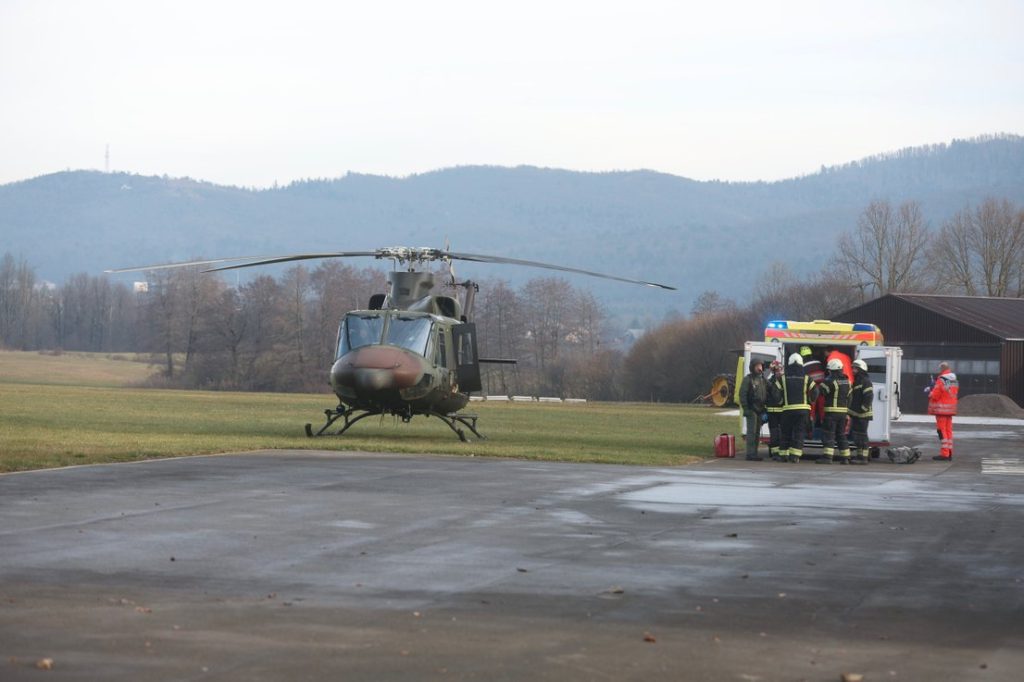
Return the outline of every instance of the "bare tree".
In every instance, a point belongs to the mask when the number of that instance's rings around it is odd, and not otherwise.
[[[820,272],[805,278],[797,278],[784,263],[774,261],[756,283],[751,309],[761,321],[780,319],[807,320],[832,318],[838,313],[849,309],[864,302],[864,282],[850,282],[845,275],[827,266]]]
[[[521,359],[526,330],[523,307],[520,297],[507,281],[495,279],[481,282],[481,294],[476,301],[475,320],[478,332],[479,352],[483,357]],[[518,371],[503,364],[483,368],[484,378],[488,393],[509,394]]]
[[[203,310],[208,309],[225,287],[222,279],[202,273],[199,268],[190,267],[175,272],[178,283],[177,294],[181,299],[179,303],[180,315],[181,335],[185,357],[184,361],[183,372],[188,373],[191,368],[197,348],[202,325],[201,316]]]
[[[156,270],[149,274],[149,285],[146,300],[146,324],[149,335],[149,347],[155,352],[164,355],[164,367],[163,374],[169,381],[175,378],[174,353],[180,349],[180,298],[178,294],[179,279],[172,270]]]
[[[918,201],[907,201],[894,210],[888,201],[872,201],[860,216],[855,231],[841,234],[834,261],[850,282],[868,281],[878,295],[896,291],[911,292],[929,288],[923,276],[926,256],[925,249],[928,239],[928,229]]]
[[[955,291],[970,295],[1000,296],[1024,296],[1024,211],[1005,199],[1000,200],[989,197],[973,210],[968,207],[958,212],[945,223],[932,244],[931,255],[941,284]]]
[[[558,277],[542,277],[529,280],[521,289],[521,298],[524,307],[525,319],[533,361],[538,369],[543,370],[558,357],[559,350],[566,335],[566,327],[568,304],[568,293],[571,287],[567,281]]]
[[[943,226],[930,245],[931,259],[936,265],[936,282],[940,289],[948,289],[971,296],[978,295],[975,279],[975,256],[972,245],[973,220],[969,210],[965,209],[953,215]]]
[[[0,344],[26,350],[31,347],[35,331],[32,326],[33,314],[39,303],[39,293],[35,271],[24,259],[16,260],[10,254],[6,254],[0,262]]]
[[[697,317],[704,315],[735,311],[737,307],[736,303],[731,299],[722,296],[719,292],[712,290],[704,290],[697,298],[693,305],[691,312],[692,316]]]

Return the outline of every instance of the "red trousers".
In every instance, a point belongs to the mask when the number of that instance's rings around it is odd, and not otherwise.
[[[953,453],[953,415],[935,415],[936,425],[940,440],[940,455],[943,457],[951,458]]]

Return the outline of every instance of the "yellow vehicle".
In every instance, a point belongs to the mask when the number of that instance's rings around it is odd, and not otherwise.
[[[766,325],[764,337],[765,342],[778,342],[786,344],[812,345],[821,344],[840,346],[884,346],[884,338],[881,331],[876,325],[868,323],[842,323],[825,320],[815,320],[811,322],[787,321],[771,321]]]
[[[851,362],[857,359],[865,360],[874,388],[874,416],[869,425],[868,434],[873,456],[877,456],[878,448],[890,445],[890,424],[901,416],[899,405],[902,349],[895,346],[885,346],[883,333],[876,325],[868,323],[844,323],[827,320],[801,321],[775,320],[767,323],[764,332],[764,341],[749,341],[745,343],[743,355],[738,359],[734,398],[739,405],[738,390],[743,376],[748,373],[751,359],[761,360],[766,373],[772,361],[777,360],[784,365],[791,354],[800,352],[801,347],[808,346],[824,366],[828,352],[835,351],[845,354]],[[804,442],[808,445],[821,445],[819,435],[816,431],[814,436]],[[741,418],[741,433],[745,433],[745,420]]]

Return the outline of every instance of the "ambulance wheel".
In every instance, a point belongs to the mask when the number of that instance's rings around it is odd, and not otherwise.
[[[876,447],[872,447],[871,449],[870,447],[870,458],[873,459],[878,459],[880,456],[880,448]]]

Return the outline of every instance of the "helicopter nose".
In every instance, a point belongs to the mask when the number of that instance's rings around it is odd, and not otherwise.
[[[331,371],[332,384],[357,391],[373,391],[398,390],[414,386],[422,379],[424,368],[424,361],[418,356],[400,348],[385,346],[365,346],[354,350],[338,359]]]

